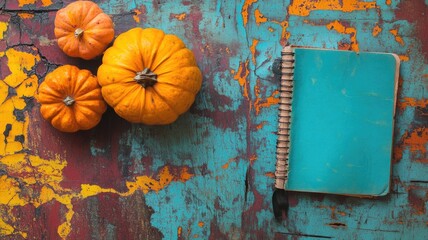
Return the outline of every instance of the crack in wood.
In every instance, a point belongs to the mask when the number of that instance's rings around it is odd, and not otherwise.
[[[276,232],[276,233],[284,235],[292,236],[303,237],[323,239],[331,239],[334,237],[322,235],[310,234],[298,233],[282,232]]]

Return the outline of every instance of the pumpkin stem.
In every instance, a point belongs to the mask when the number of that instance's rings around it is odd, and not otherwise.
[[[75,101],[71,96],[67,96],[63,101],[66,106],[69,106],[73,105]]]
[[[157,84],[157,75],[148,68],[143,69],[145,70],[135,73],[137,74],[134,78],[135,81],[145,88],[148,87],[153,86],[156,82]]]
[[[77,28],[74,32],[74,36],[77,38],[81,37],[83,34],[84,30],[80,28]]]

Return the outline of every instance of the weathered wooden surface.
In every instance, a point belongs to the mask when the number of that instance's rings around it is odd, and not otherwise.
[[[73,64],[95,71],[101,60],[84,61],[67,57],[57,47],[53,33],[55,11],[71,1],[41,0],[0,0],[0,239],[7,239],[230,239],[300,239],[323,238],[352,239],[428,239],[427,201],[428,197],[428,100],[428,59],[427,2],[423,0],[385,0],[379,1],[339,0],[313,1],[307,0],[273,1],[254,0],[240,1],[150,1],[96,0],[105,12],[112,16],[115,23],[116,35],[133,27],[156,27],[178,35],[194,52],[204,75],[203,86],[191,110],[170,126],[152,127],[125,122],[109,109],[98,126],[92,130],[71,134],[59,133],[41,118],[34,97],[37,88],[48,72],[62,64]],[[402,60],[394,144],[392,193],[381,199],[364,199],[304,193],[292,194],[288,220],[281,223],[274,221],[271,205],[276,138],[278,91],[278,76],[273,73],[272,65],[286,42],[297,45],[367,51],[396,52]]]

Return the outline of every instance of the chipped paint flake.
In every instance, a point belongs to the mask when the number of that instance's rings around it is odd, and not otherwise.
[[[18,13],[18,16],[23,19],[32,19],[34,16],[34,14],[32,13]]]
[[[0,39],[1,41],[4,37],[5,35],[5,31],[6,32],[8,27],[8,23],[6,22],[0,22]]]
[[[377,25],[373,28],[372,33],[372,34],[375,38],[376,37],[379,35],[380,32],[381,34],[382,28],[378,25]]]
[[[254,103],[254,107],[256,115],[259,115],[262,108],[266,108],[279,103],[280,99],[279,98],[279,91],[277,90],[273,92],[272,93],[270,96],[264,99],[263,100],[260,96],[260,84],[261,86],[260,80],[257,80],[257,83],[254,90],[256,99]]]
[[[264,23],[268,21],[268,18],[264,17],[264,16],[260,11],[259,9],[256,9],[254,13],[255,17],[255,19],[256,23],[259,27],[261,23]]]
[[[350,46],[351,50],[358,52],[359,50],[359,46],[356,39],[357,32],[356,28],[350,27],[348,27],[344,25],[340,22],[336,20],[326,25],[327,29],[332,30],[334,30],[342,34],[346,34],[350,35],[350,42],[351,42]]]
[[[312,11],[319,10],[330,10],[347,12],[360,11],[364,11],[368,9],[376,8],[376,2],[374,1],[367,2],[359,0],[325,0],[321,1],[305,0],[293,0],[287,12],[292,15],[304,16],[308,16]]]
[[[256,63],[256,47],[259,41],[258,39],[253,39],[252,41],[252,45],[250,47],[250,51],[252,54],[252,60],[255,65]]]
[[[176,19],[180,21],[182,21],[186,18],[187,14],[186,13],[182,13],[180,14],[171,14],[171,17]]]
[[[426,108],[428,105],[428,99],[418,99],[407,97],[405,97],[399,102],[398,107],[401,110],[403,110],[408,107],[415,107]]]
[[[402,158],[404,149],[409,149],[410,153],[415,156],[421,156],[412,158],[416,161],[423,163],[428,163],[428,128],[421,127],[415,129],[411,131],[406,131],[403,135],[400,140],[401,144],[394,147],[394,157],[395,161],[398,161]]]
[[[399,43],[402,47],[403,45],[404,47],[405,43],[402,37],[399,35],[398,30],[399,29],[391,29],[389,32],[395,37],[395,41]]]
[[[242,15],[244,26],[246,26],[248,22],[249,18],[249,13],[248,13],[250,6],[258,1],[259,0],[245,0],[244,5],[243,5],[241,13]]]
[[[248,100],[249,98],[249,96],[247,84],[247,79],[249,75],[250,71],[249,70],[249,62],[248,60],[245,62],[241,62],[237,71],[236,72],[236,73],[233,78],[238,81],[239,84],[242,88],[243,86],[243,94]],[[232,71],[232,74],[234,74],[235,72],[236,71]]]

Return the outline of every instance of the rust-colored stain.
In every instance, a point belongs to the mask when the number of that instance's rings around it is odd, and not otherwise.
[[[305,0],[294,0],[291,4],[288,9],[289,14],[293,15],[304,16],[308,16],[311,11],[320,10],[331,10],[347,12],[351,12],[360,10],[364,10],[375,8],[377,7],[375,1],[368,2],[357,0],[325,0],[321,1]]]
[[[350,35],[350,42],[351,42],[350,46],[351,50],[358,52],[359,50],[359,46],[356,39],[357,31],[355,28],[346,26],[340,22],[336,20],[326,25],[326,27],[330,30],[334,30],[342,34],[346,34]]]
[[[268,125],[268,122],[266,121],[262,121],[262,122],[256,125],[255,128],[258,130],[262,129],[267,123]]]
[[[265,17],[264,16],[260,11],[259,9],[256,9],[254,13],[255,17],[256,24],[259,26],[260,26],[260,24],[268,21],[269,20]]]
[[[386,0],[385,3],[387,5],[391,5],[392,0],[391,2],[391,0]]]
[[[428,163],[427,151],[428,147],[428,128],[424,127],[420,127],[415,129],[411,131],[406,131],[403,135],[400,140],[400,144],[394,147],[394,156],[395,162],[399,161],[402,158],[404,149],[409,149],[410,153],[413,155],[421,154],[421,158],[413,157],[416,161],[424,163]]]
[[[242,8],[241,13],[243,19],[243,23],[245,27],[246,26],[248,22],[249,18],[249,7],[254,3],[258,1],[259,0],[245,0],[244,4]]]
[[[198,221],[198,226],[202,228],[205,224],[204,222],[200,221],[199,223]]]
[[[395,37],[395,41],[399,43],[400,45],[404,46],[405,44],[405,43],[402,37],[399,35],[398,30],[399,29],[391,29],[389,32]]]
[[[428,99],[418,99],[406,97],[403,97],[398,104],[398,108],[401,110],[403,110],[408,107],[417,107],[424,108],[428,107]]]
[[[273,179],[275,178],[275,173],[273,172],[268,172],[264,174],[266,176]]]
[[[428,191],[425,189],[415,186],[411,186],[408,190],[408,201],[413,210],[413,213],[417,215],[422,215],[426,214],[426,209],[425,205],[428,200]]]
[[[382,28],[378,25],[377,25],[373,28],[372,33],[372,35],[375,37],[377,37],[382,30]]]

